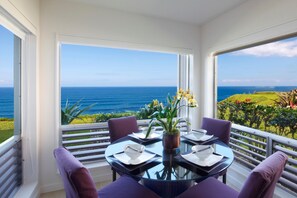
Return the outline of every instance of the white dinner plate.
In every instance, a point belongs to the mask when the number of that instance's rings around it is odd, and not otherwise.
[[[137,165],[145,162],[151,159],[157,155],[155,154],[144,151],[137,159],[133,160],[127,155],[123,152],[112,155],[121,162],[126,165]]]

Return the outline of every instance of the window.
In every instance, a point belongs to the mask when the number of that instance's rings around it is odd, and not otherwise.
[[[104,152],[106,147],[110,144],[109,137],[109,133],[105,123],[109,118],[135,115],[140,120],[147,119],[148,113],[141,112],[144,107],[155,99],[165,103],[168,94],[175,95],[178,88],[189,89],[189,77],[190,69],[193,59],[191,55],[183,55],[175,53],[169,53],[146,51],[80,45],[66,44],[60,44],[60,75],[61,97],[61,130],[60,143],[73,153],[76,158],[83,162],[98,160],[104,160]],[[179,113],[183,117],[188,117],[188,110],[186,109]],[[85,124],[83,125],[73,125],[75,124]]]
[[[297,37],[285,39],[261,45],[218,55],[217,57],[218,81],[218,93],[217,97],[218,107],[218,117],[222,119],[228,119],[234,123],[266,131],[291,138],[297,139],[297,127],[296,123],[297,119],[297,82],[296,78],[297,70]]]
[[[142,117],[137,114],[145,105],[151,103],[155,98],[162,102],[166,102],[166,98],[168,94],[175,95],[178,85],[178,54],[164,53],[111,48],[64,44],[61,44],[61,94],[62,124],[73,124],[77,123],[104,122],[112,116],[118,117],[128,115],[136,115],[141,119]],[[67,119],[66,113],[68,108],[70,109],[74,105],[80,106],[80,110],[86,108],[80,116],[80,119]]]
[[[21,80],[21,47],[22,39],[4,26],[0,25],[0,98],[0,184],[1,182],[0,191],[1,196],[6,197],[10,197],[15,193],[22,182],[22,171],[21,148],[21,97],[21,88],[20,84]]]

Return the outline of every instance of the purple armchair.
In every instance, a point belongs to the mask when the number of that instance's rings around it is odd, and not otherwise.
[[[112,143],[120,138],[121,138],[130,134],[133,132],[135,132],[139,131],[136,118],[137,117],[131,116],[128,117],[114,118],[108,120],[108,124],[110,136],[111,143]]]
[[[136,118],[135,116],[128,116],[130,117],[113,118],[108,120],[108,124],[110,137],[111,144],[112,143],[120,138],[124,137],[131,133],[139,131]],[[113,169],[112,168],[113,174],[113,181],[117,180],[116,179],[116,171]]]
[[[97,197],[104,198],[139,198],[137,197],[146,198],[154,198],[158,197],[155,193],[143,186],[133,179],[127,176],[123,176],[114,182],[108,185],[97,191],[95,184],[89,172],[69,151],[62,147],[60,147],[54,150],[54,154],[60,173],[62,177],[67,198],[93,198]]]
[[[230,138],[231,126],[232,123],[229,121],[217,119],[203,117],[202,124],[201,128],[207,130],[207,134],[216,136],[217,137],[226,144],[228,145],[229,143]],[[223,176],[223,183],[227,184],[226,183],[226,177],[227,170],[226,170],[221,173],[221,174],[216,176],[216,177],[221,176]]]
[[[207,134],[216,136],[227,145],[229,144],[231,127],[231,122],[229,121],[217,119],[212,118],[208,118],[204,117],[202,121],[202,125],[201,128],[207,130]]]
[[[272,198],[276,184],[282,173],[284,169],[286,163],[288,159],[287,155],[282,152],[278,151],[266,159],[253,169],[240,192],[238,192],[214,178],[211,177],[197,184],[178,196],[178,198],[199,197],[215,198],[219,197],[238,198]]]

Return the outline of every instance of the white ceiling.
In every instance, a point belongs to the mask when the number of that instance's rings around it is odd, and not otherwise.
[[[198,25],[200,25],[212,19],[248,0],[69,0],[72,1],[78,1],[84,3],[105,7],[118,10],[150,16],[168,19],[176,21],[188,23]]]

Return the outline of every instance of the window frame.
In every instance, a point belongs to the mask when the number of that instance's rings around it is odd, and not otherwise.
[[[178,71],[177,74],[178,76],[177,89],[181,88],[186,89],[190,89],[190,72],[193,66],[193,62],[194,58],[193,51],[190,49],[175,48],[167,47],[153,46],[149,46],[141,44],[106,40],[90,38],[80,37],[66,35],[62,35],[56,34],[56,74],[55,72],[56,79],[56,87],[55,85],[56,93],[55,104],[56,117],[55,122],[58,130],[55,134],[56,142],[56,147],[62,145],[62,133],[63,129],[69,130],[69,126],[63,126],[61,123],[61,60],[61,44],[69,44],[89,46],[102,47],[123,49],[134,50],[150,51],[164,53],[173,53],[177,54],[178,58],[176,67]],[[188,116],[185,118],[189,119],[189,110],[187,109],[179,115],[184,116]],[[71,129],[75,129],[81,126],[74,125]],[[97,124],[93,124],[94,126]],[[186,78],[186,80],[183,79]]]
[[[217,118],[217,111],[218,113],[217,106],[217,102],[218,90],[217,92],[218,84],[218,55],[229,53],[242,50],[245,49],[254,47],[271,43],[287,39],[294,37],[297,37],[297,32],[293,32],[293,33],[286,34],[277,36],[269,39],[265,39],[260,41],[256,41],[248,44],[245,44],[234,47],[232,47],[228,49],[219,50],[212,53],[211,54],[212,64],[211,64],[213,68],[213,97],[214,95],[213,102],[213,112],[212,112],[215,118]]]
[[[22,78],[23,80],[22,73],[22,69],[24,60],[23,59],[24,49],[25,37],[25,33],[18,28],[12,23],[7,20],[6,18],[1,15],[0,16],[0,25],[7,29],[9,31],[14,34],[14,41],[16,41],[16,37],[18,37],[19,38],[17,42],[14,42],[14,66],[13,65],[14,75],[13,79],[14,83],[14,120],[14,131],[14,135],[5,141],[0,144],[0,151],[2,151],[2,146],[5,147],[4,145],[9,142],[13,142],[17,141],[21,139],[22,113]],[[17,46],[19,51],[15,51]],[[16,52],[18,56],[15,56]]]
[[[2,26],[13,34],[14,43],[13,66],[13,85],[14,91],[13,95],[14,99],[14,132],[12,136],[0,144],[0,155],[2,159],[7,159],[1,162],[1,169],[2,167],[4,172],[2,180],[6,178],[4,185],[8,185],[2,193],[6,196],[10,196],[15,194],[19,189],[23,183],[24,179],[22,157],[23,148],[22,147],[22,115],[22,94],[23,76],[22,71],[24,60],[23,58],[25,38],[26,34],[0,14],[0,25]]]

